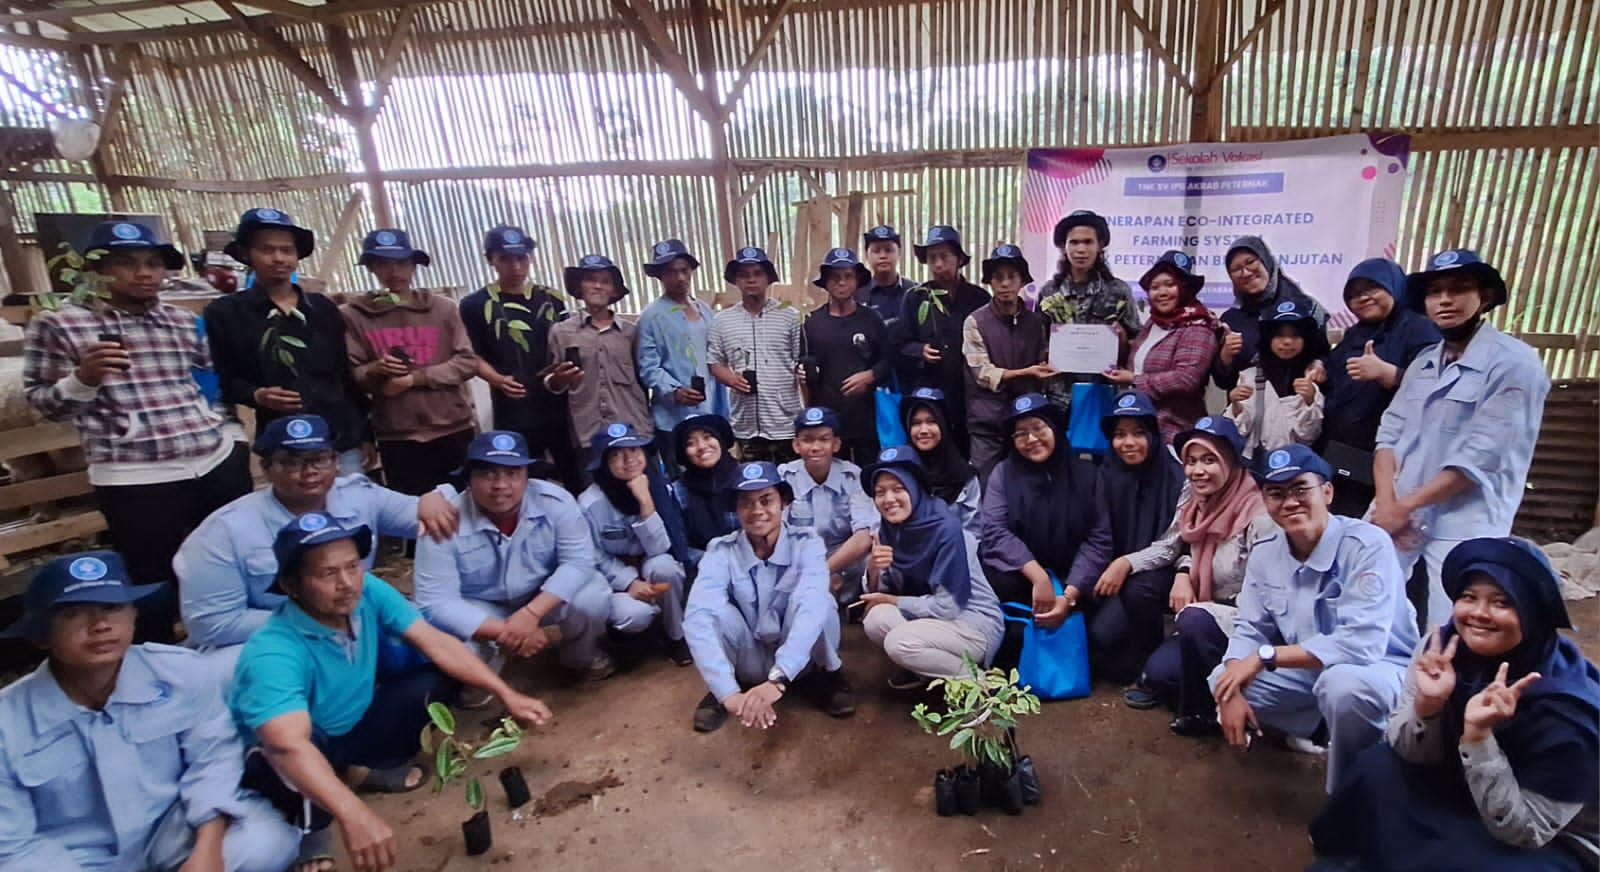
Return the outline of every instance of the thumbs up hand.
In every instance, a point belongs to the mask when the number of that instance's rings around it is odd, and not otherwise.
[[[1243,336],[1224,323],[1223,327],[1224,331],[1218,357],[1224,365],[1231,366],[1235,358],[1243,348]]]
[[[1387,362],[1377,355],[1372,341],[1368,341],[1365,345],[1362,355],[1350,358],[1346,363],[1346,373],[1352,380],[1360,382],[1378,382],[1387,387],[1392,387],[1398,383],[1399,370],[1395,365]]]
[[[871,548],[868,559],[868,570],[875,573],[887,568],[892,564],[894,553],[894,548],[881,544],[876,531],[871,536]]]

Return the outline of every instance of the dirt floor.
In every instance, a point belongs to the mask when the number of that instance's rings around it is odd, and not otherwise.
[[[696,672],[653,656],[599,685],[569,685],[548,657],[507,671],[515,686],[543,697],[557,714],[554,724],[533,734],[513,756],[480,764],[494,827],[495,847],[484,857],[463,857],[459,824],[467,812],[458,791],[380,797],[374,804],[401,832],[403,872],[525,869],[557,865],[566,870],[779,868],[786,870],[1299,870],[1310,860],[1304,828],[1323,800],[1321,760],[1271,747],[1236,753],[1217,740],[1192,741],[1170,735],[1165,713],[1128,710],[1115,687],[1103,686],[1089,699],[1049,704],[1019,731],[1023,749],[1035,758],[1044,783],[1045,803],[1014,818],[992,810],[973,818],[939,818],[932,812],[932,772],[952,761],[943,741],[922,734],[907,713],[920,696],[887,690],[888,663],[852,626],[843,643],[846,668],[857,689],[859,711],[851,720],[835,721],[797,699],[781,708],[779,723],[768,732],[747,730],[733,721],[709,736],[691,731],[691,711],[705,691]],[[512,813],[493,775],[506,761],[522,766],[536,801]],[[1600,654],[1599,598],[1569,605],[1589,656]]]

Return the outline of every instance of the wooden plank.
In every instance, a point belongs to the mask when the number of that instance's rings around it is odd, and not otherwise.
[[[329,110],[348,118],[351,110],[340,98],[320,72],[305,59],[297,49],[275,30],[245,14],[230,0],[212,0],[242,29],[253,36],[257,42],[276,58],[313,93],[318,96]]]
[[[90,511],[43,523],[28,525],[0,534],[0,555],[13,555],[39,548],[93,535],[107,529],[106,519],[100,511]]]
[[[87,494],[93,491],[86,470],[37,479],[0,487],[0,511],[9,510]]]
[[[775,40],[785,17],[793,7],[795,0],[785,0],[771,15],[751,52],[742,63],[734,84],[723,104],[730,113],[737,105],[742,97],[749,80],[762,59]]]
[[[64,422],[48,422],[26,427],[0,432],[0,461],[76,446],[80,440],[74,425]]]

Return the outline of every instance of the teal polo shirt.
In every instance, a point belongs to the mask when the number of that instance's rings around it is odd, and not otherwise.
[[[361,599],[350,619],[349,634],[318,623],[291,601],[282,602],[245,644],[236,668],[230,703],[235,720],[251,737],[262,725],[282,715],[299,711],[308,711],[314,729],[335,737],[347,733],[358,723],[373,700],[380,647],[384,636],[401,637],[421,616],[415,607],[387,583],[369,573],[365,577]]]

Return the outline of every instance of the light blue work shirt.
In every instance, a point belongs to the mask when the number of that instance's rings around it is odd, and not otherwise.
[[[874,503],[867,495],[861,484],[861,469],[853,463],[835,458],[832,462],[827,476],[823,482],[817,483],[799,459],[779,466],[779,473],[794,491],[794,499],[787,511],[787,522],[796,527],[814,529],[821,537],[829,554],[836,550],[857,531],[877,529],[880,519]]]
[[[502,535],[495,523],[480,511],[468,492],[454,500],[460,514],[457,536],[439,543],[426,536],[418,542],[414,567],[414,598],[432,625],[461,639],[469,639],[488,617],[496,617],[468,600],[503,603],[525,600],[540,592],[549,593],[564,602],[571,602],[584,585],[596,582],[596,558],[589,525],[573,497],[561,487],[539,479],[529,479],[523,499],[519,524],[510,536]]]
[[[421,616],[417,609],[390,585],[370,573],[365,576],[361,598],[349,620],[349,633],[318,623],[291,600],[280,604],[264,626],[246,642],[236,668],[230,702],[238,727],[252,734],[266,723],[284,714],[307,711],[314,728],[334,737],[346,734],[359,722],[371,703],[375,692],[379,655],[384,638],[400,639]]]
[[[270,487],[241,496],[211,514],[184,542],[172,560],[179,584],[182,617],[192,645],[209,648],[243,644],[287,597],[267,591],[279,569],[272,545],[279,531],[296,517],[278,501]],[[380,486],[362,474],[338,477],[327,495],[325,511],[345,527],[368,525],[376,535],[408,539],[416,538],[419,497],[404,495]],[[362,563],[370,572],[376,558],[375,546]],[[442,488],[446,496],[455,492],[447,486]]]
[[[597,548],[597,567],[613,591],[625,591],[633,581],[642,577],[637,563],[642,560],[670,553],[672,542],[659,512],[642,519],[637,515],[626,515],[614,507],[598,485],[590,485],[578,498],[579,505],[587,521]],[[632,564],[626,558],[636,558]]]
[[[1364,665],[1382,661],[1406,665],[1419,640],[1415,610],[1405,595],[1405,582],[1391,538],[1380,528],[1360,520],[1330,514],[1327,530],[1304,563],[1292,555],[1286,535],[1281,530],[1251,546],[1234,629],[1223,662],[1251,656],[1262,644],[1300,645],[1328,668],[1339,664]]]
[[[774,649],[776,666],[786,677],[795,678],[812,662],[812,649],[823,635],[825,622],[838,611],[830,591],[826,552],[821,539],[813,531],[783,524],[771,556],[765,560],[756,557],[742,529],[709,542],[687,601],[683,630],[708,689],[720,700],[740,690],[734,666],[725,654],[717,620],[731,602],[758,644]]]
[[[950,504],[955,511],[961,523],[963,530],[976,538],[981,535],[981,489],[978,477],[974,475],[966,484],[958,495],[956,501]]]
[[[221,815],[243,818],[247,811],[239,787],[245,751],[215,684],[196,677],[206,674],[196,653],[170,645],[131,645],[123,660],[116,685],[102,711],[93,711],[68,699],[45,663],[0,691],[0,870],[7,872],[72,872],[76,870],[132,870],[140,867],[160,822],[178,801],[191,829]]]
[[[1508,535],[1523,496],[1527,474],[1538,437],[1550,381],[1536,353],[1529,346],[1486,323],[1480,326],[1458,359],[1446,365],[1443,361],[1444,343],[1430,346],[1417,355],[1406,371],[1399,389],[1384,413],[1376,439],[1376,448],[1393,450],[1397,466],[1395,496],[1403,498],[1446,469],[1454,468],[1470,478],[1474,486],[1447,500],[1421,509],[1413,522],[1426,539],[1454,540]]]
[[[714,382],[708,371],[708,338],[714,311],[691,293],[686,301],[700,316],[699,321],[690,321],[685,315],[684,306],[662,296],[648,305],[637,320],[638,342],[636,355],[639,378],[650,393],[653,421],[658,432],[670,433],[679,423],[690,416],[712,413],[711,395]],[[676,389],[690,387],[691,378],[697,375],[705,379],[705,401],[695,407],[677,404],[673,394]]]

